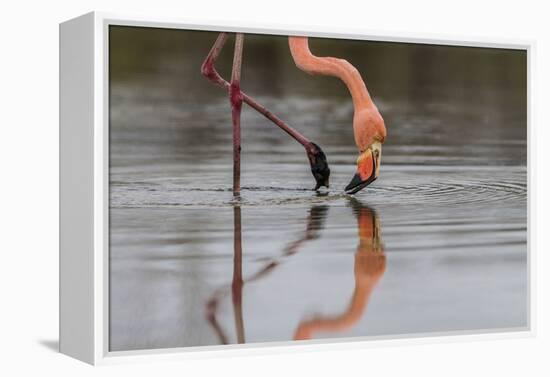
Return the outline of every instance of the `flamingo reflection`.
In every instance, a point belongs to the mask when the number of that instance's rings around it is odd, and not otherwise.
[[[350,204],[357,219],[359,243],[354,258],[354,271],[355,285],[349,306],[342,314],[334,317],[318,317],[300,322],[294,334],[294,340],[303,340],[312,338],[316,332],[333,332],[342,331],[351,327],[362,317],[372,292],[385,271],[386,260],[380,236],[380,226],[379,219],[375,211],[354,198],[350,198]],[[231,294],[233,306],[237,343],[245,343],[245,333],[242,304],[242,294],[244,285],[255,281],[268,275],[287,258],[297,253],[307,242],[319,238],[328,213],[328,206],[321,205],[312,207],[309,211],[306,229],[300,238],[290,243],[284,248],[281,257],[270,260],[264,267],[244,280],[242,272],[242,237],[241,210],[239,206],[234,207],[234,245],[233,278],[230,286],[223,287],[214,292],[206,307],[207,319],[217,335],[221,344],[228,344],[229,340],[223,329],[217,320],[216,315],[219,302],[226,295]]]
[[[383,245],[380,236],[380,223],[376,212],[372,209],[351,197],[351,204],[357,218],[359,243],[354,258],[354,271],[355,285],[349,306],[342,314],[332,317],[319,317],[303,321],[298,326],[294,335],[294,340],[302,340],[311,339],[316,332],[339,332],[350,328],[359,321],[366,309],[367,304],[375,287],[385,272],[386,262]]]

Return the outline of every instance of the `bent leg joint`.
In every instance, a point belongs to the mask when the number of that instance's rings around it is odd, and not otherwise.
[[[237,83],[232,83],[230,86],[229,94],[230,98],[230,102],[233,110],[236,111],[240,112],[242,107],[242,104],[244,99],[242,91],[240,89],[240,85]]]

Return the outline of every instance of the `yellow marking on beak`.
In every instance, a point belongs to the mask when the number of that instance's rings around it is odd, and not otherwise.
[[[363,160],[367,159],[374,159],[375,171],[375,177],[379,177],[379,172],[382,153],[382,147],[381,142],[375,141],[365,150],[361,153],[357,159],[357,165],[360,166],[366,161]]]
[[[377,141],[376,141],[371,144],[370,148],[372,149],[374,155],[376,168],[375,176],[378,177],[379,175],[379,171],[381,163],[382,153],[382,146],[381,142]]]

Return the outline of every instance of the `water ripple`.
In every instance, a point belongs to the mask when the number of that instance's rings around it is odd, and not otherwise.
[[[525,204],[527,193],[526,174],[523,168],[513,169],[507,167],[498,169],[474,172],[470,171],[441,171],[427,169],[402,171],[389,169],[383,177],[357,195],[360,199],[367,200],[372,204],[423,205],[490,205],[500,202],[513,202]],[[244,185],[239,196],[233,196],[231,188],[226,185],[215,184],[205,185],[201,187],[174,178],[168,179],[128,182],[117,181],[111,183],[111,208],[149,207],[185,207],[242,206],[305,206],[315,204],[344,204],[348,196],[338,188],[317,192],[308,187],[312,182],[287,179],[284,184],[262,185]],[[345,182],[345,178],[338,176],[334,179],[338,182]]]

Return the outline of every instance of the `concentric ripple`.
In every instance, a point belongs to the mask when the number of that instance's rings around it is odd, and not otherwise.
[[[525,203],[527,196],[526,169],[522,167],[473,167],[469,168],[427,167],[401,169],[397,166],[387,166],[380,179],[355,196],[372,204],[423,205],[445,205],[449,206],[470,204],[493,205],[504,202]],[[240,205],[245,206],[302,206],[316,204],[343,204],[348,196],[334,184],[328,191],[316,192],[309,188],[312,184],[308,177],[304,176],[302,180],[278,182],[268,185],[243,185],[240,196],[234,197],[230,186],[219,183],[200,186],[195,182],[190,183],[178,177],[137,181],[118,181],[110,183],[111,208],[146,207],[207,207]],[[347,175],[337,174],[332,181],[345,183]]]

